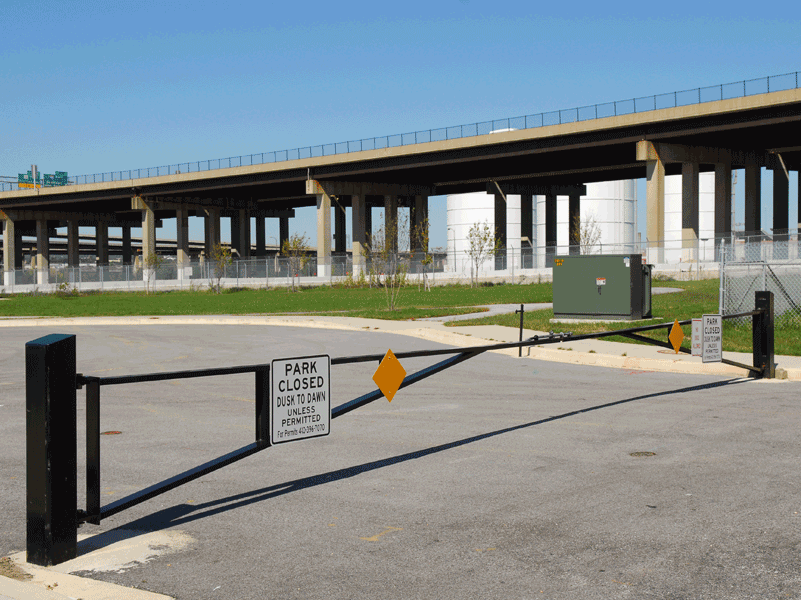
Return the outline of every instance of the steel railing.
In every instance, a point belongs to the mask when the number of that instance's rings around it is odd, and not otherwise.
[[[665,109],[799,88],[798,71],[789,73],[741,81],[560,110],[447,127],[276,151],[142,168],[68,177],[70,185],[120,181],[272,163],[396,147],[485,135],[497,130],[529,129]],[[0,182],[0,192],[19,189],[17,183]]]

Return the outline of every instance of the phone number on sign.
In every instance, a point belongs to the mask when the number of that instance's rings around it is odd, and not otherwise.
[[[302,435],[310,433],[321,432],[325,432],[326,428],[325,424],[315,424],[317,425],[312,425],[300,427],[299,434]]]

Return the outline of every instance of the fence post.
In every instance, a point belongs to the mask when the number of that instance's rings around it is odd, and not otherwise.
[[[58,564],[77,557],[77,484],[76,335],[52,334],[26,343],[26,477],[27,559],[30,563],[45,566]]]
[[[755,296],[755,310],[762,310],[762,313],[753,317],[752,322],[753,354],[753,366],[762,371],[762,377],[771,379],[775,377],[774,350],[774,294],[769,291],[756,291]]]

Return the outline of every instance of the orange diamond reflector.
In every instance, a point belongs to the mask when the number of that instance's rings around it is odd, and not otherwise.
[[[669,339],[674,349],[676,354],[678,354],[682,343],[684,338],[684,334],[682,329],[678,322],[676,318],[672,327],[669,335]]]
[[[390,349],[389,349],[373,376],[373,380],[381,391],[387,398],[390,403],[398,390],[407,373]]]

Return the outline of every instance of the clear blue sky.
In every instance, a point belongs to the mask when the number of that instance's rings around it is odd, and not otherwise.
[[[504,0],[448,0],[395,2],[113,2],[47,2],[4,0],[0,5],[0,82],[0,175],[13,176],[37,164],[42,172],[66,171],[75,175],[171,164],[321,144],[555,110],[801,70],[800,4],[785,3],[767,8],[759,3],[701,2],[535,3]],[[445,198],[431,201],[432,245],[445,246]],[[303,209],[291,230],[315,236],[312,209]],[[797,180],[792,176],[790,223],[796,223]],[[763,225],[770,227],[770,202],[764,202]],[[278,236],[277,222],[268,221],[268,236]],[[172,221],[158,235],[175,236]],[[200,228],[193,222],[190,236],[200,239]],[[640,230],[644,229],[644,202],[640,203]]]

